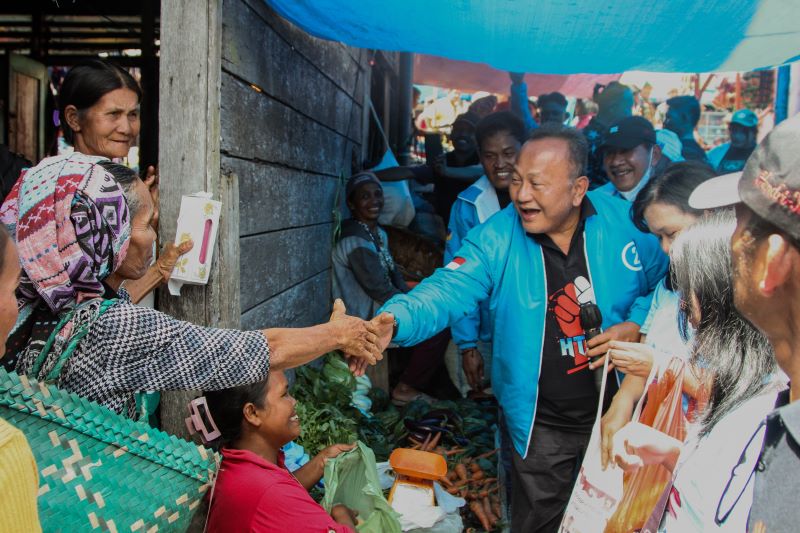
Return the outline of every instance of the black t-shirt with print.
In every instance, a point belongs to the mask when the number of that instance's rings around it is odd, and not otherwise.
[[[548,301],[542,355],[536,418],[535,423],[570,431],[590,432],[594,423],[599,396],[594,383],[593,371],[589,370],[585,334],[579,318],[580,304],[594,301],[584,248],[584,227],[586,218],[597,213],[587,197],[581,207],[581,218],[566,256],[547,235],[530,235],[542,246],[546,276]]]

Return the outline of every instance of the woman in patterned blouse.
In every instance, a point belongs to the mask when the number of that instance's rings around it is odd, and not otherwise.
[[[345,315],[343,303],[337,302],[330,322],[309,328],[272,328],[253,332],[202,327],[175,319],[163,313],[131,304],[121,283],[142,277],[150,265],[155,233],[151,225],[155,210],[148,188],[136,175],[112,165],[116,176],[101,165],[109,163],[104,158],[76,153],[47,158],[23,174],[3,204],[0,217],[17,241],[23,271],[18,292],[20,314],[9,342],[11,364],[18,372],[51,382],[132,417],[135,411],[134,394],[139,391],[160,390],[223,389],[265,380],[270,369],[286,369],[301,365],[331,350],[342,350],[356,361],[361,358],[373,364],[382,357],[377,345],[376,329],[394,321],[389,314],[367,321]]]

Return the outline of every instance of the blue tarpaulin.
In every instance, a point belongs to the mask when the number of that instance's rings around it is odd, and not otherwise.
[[[800,58],[800,0],[423,0],[265,0],[282,16],[315,36],[364,48],[423,53],[488,64],[503,70],[549,74],[595,73],[617,73],[632,70],[679,72],[743,71],[783,64]]]

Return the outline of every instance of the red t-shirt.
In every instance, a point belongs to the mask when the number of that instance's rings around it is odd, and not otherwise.
[[[270,532],[283,533],[290,531],[301,533],[352,533],[351,529],[334,521],[310,496],[306,489],[286,470],[281,452],[278,466],[250,451],[224,448],[222,452],[223,458],[213,494],[207,531],[211,533],[253,533]]]

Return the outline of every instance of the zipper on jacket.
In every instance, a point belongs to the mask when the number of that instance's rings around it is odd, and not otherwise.
[[[535,423],[537,406],[538,405],[539,381],[541,375],[542,363],[542,356],[545,339],[547,312],[546,303],[544,317],[542,327],[542,331],[540,348],[538,356],[539,358],[539,366],[536,384],[536,396],[533,407],[533,411],[531,424],[523,456],[523,460],[527,458],[528,452],[531,442],[533,428]],[[539,246],[543,273],[545,292],[545,298],[548,299],[548,287],[546,275],[546,268],[542,246]]]

